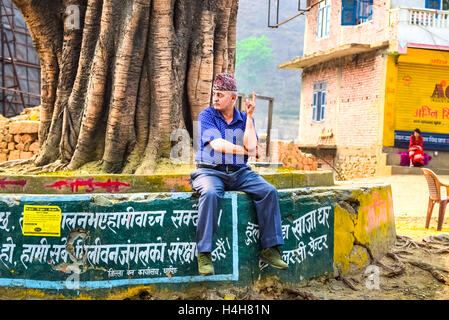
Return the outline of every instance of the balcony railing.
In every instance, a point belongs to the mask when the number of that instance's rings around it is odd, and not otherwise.
[[[436,10],[430,9],[421,9],[409,8],[409,25],[416,25],[428,27],[443,28],[449,28],[449,11]]]

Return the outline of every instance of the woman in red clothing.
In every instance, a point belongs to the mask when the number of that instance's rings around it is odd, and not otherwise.
[[[424,165],[423,139],[423,138],[419,129],[415,129],[414,133],[410,136],[410,140],[409,149],[408,147],[410,162],[410,166],[414,166],[419,167]]]

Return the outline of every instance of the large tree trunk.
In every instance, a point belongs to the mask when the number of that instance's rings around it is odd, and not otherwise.
[[[75,170],[88,162],[101,160],[104,172],[151,173],[159,159],[170,157],[171,144],[170,135],[176,129],[187,129],[192,137],[193,123],[201,110],[209,106],[213,79],[216,74],[222,72],[234,73],[236,21],[239,0],[13,0],[24,16],[41,62],[42,74],[41,123],[39,134],[41,149],[35,161],[37,167],[57,162]],[[80,24],[78,29],[66,21],[73,16],[67,9],[71,5],[79,9]]]

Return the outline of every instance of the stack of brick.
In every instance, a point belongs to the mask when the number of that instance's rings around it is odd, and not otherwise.
[[[19,116],[11,118],[7,118],[0,116],[0,162],[22,159],[29,159],[39,151],[38,130],[39,129],[40,115],[39,107],[25,109]]]
[[[316,171],[318,170],[318,162],[315,156],[305,153],[301,152],[298,145],[292,142],[288,143],[280,141],[278,141],[278,147],[279,161],[283,164],[284,168],[288,168],[297,170]]]
[[[271,145],[270,157],[266,157],[266,135],[259,135],[259,159],[257,160],[252,157],[248,160],[251,162],[265,162],[282,163],[284,168],[297,170],[318,171],[318,160],[311,154],[301,152],[298,145],[291,142],[287,142],[272,140]]]

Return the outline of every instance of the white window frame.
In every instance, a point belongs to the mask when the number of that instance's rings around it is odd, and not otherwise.
[[[326,81],[322,81],[314,84],[313,98],[312,109],[312,122],[323,122],[325,119],[326,94],[326,92],[327,85]]]
[[[317,17],[317,39],[320,39],[329,37],[330,30],[331,8],[331,0],[325,0],[321,2],[320,1],[319,5]]]

